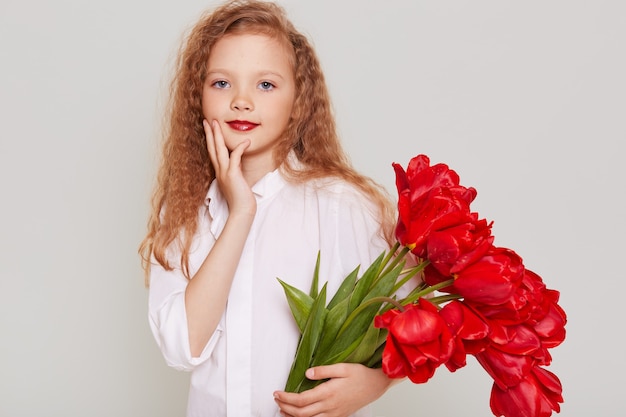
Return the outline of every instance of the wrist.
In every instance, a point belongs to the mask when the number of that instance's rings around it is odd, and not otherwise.
[[[251,209],[239,208],[241,209],[236,209],[229,211],[228,217],[227,221],[232,222],[239,224],[251,224],[253,221],[256,214],[255,208]]]
[[[244,217],[254,217],[256,213],[256,201],[255,204],[251,205],[247,205],[234,207],[231,209],[229,207],[229,216],[233,216],[234,215]]]

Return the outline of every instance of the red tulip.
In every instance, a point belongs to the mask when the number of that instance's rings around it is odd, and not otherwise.
[[[561,384],[557,376],[549,371],[539,367],[533,367],[526,377],[518,384],[509,388],[502,388],[494,384],[492,390],[490,404],[492,412],[497,416],[516,417],[549,417],[553,411],[560,412],[560,405],[563,401]]]
[[[433,376],[437,367],[449,359],[454,347],[454,342],[445,322],[438,313],[437,307],[425,299],[420,299],[417,304],[411,304],[404,307],[404,311],[393,309],[375,318],[375,327],[388,329],[388,335],[382,358],[383,371],[391,378],[399,378],[407,376],[415,383],[424,383]]]
[[[433,286],[442,283],[442,282],[450,280],[451,276],[447,275],[444,275],[440,272],[432,265],[428,264],[424,270],[422,280],[430,286]],[[441,289],[438,291],[449,293],[457,293],[456,289],[451,285]]]
[[[563,309],[556,302],[550,302],[545,316],[534,325],[534,329],[541,339],[543,347],[552,348],[561,344],[565,338],[565,329],[564,327],[567,321],[566,315]]]
[[[564,310],[557,304],[559,293],[554,290],[546,290],[544,293],[544,304],[548,306],[544,308],[545,315],[534,324],[533,328],[541,341],[541,350],[534,355],[540,365],[549,365],[552,359],[548,349],[553,348],[561,344],[564,340],[566,335],[565,326],[567,319]]]
[[[491,305],[467,302],[486,318],[492,329],[491,339],[497,344],[499,349],[510,353],[523,354],[515,346],[512,341],[515,336],[520,340],[519,331],[526,335],[526,341],[532,341],[533,346],[539,342],[539,348],[528,352],[542,365],[548,365],[551,361],[551,357],[547,349],[555,347],[562,343],[565,337],[566,314],[558,304],[559,295],[558,291],[547,289],[538,275],[526,269],[521,284],[516,290],[515,294],[506,302],[500,305]]]
[[[399,191],[410,189],[415,200],[429,193],[431,190],[439,188],[447,188],[456,189],[468,199],[468,203],[475,199],[475,189],[460,186],[460,179],[457,173],[444,164],[436,164],[430,167],[430,159],[425,155],[418,155],[410,160],[406,171],[397,163],[392,164],[396,174],[396,186]]]
[[[475,354],[480,352],[485,349],[489,341],[487,337],[489,333],[489,327],[482,317],[476,312],[462,302],[456,300],[447,304],[441,309],[440,314],[447,324],[455,340],[455,348],[452,356],[446,363],[446,367],[452,372],[466,365],[466,354]]]
[[[419,257],[424,258],[426,254],[425,250],[426,240],[432,231],[443,229],[463,223],[471,221],[469,205],[476,195],[475,189],[459,186],[459,176],[442,163],[430,167],[428,158],[422,154],[411,160],[406,171],[398,164],[392,164],[396,174],[396,184],[398,192],[398,206],[399,216],[396,231],[396,237],[400,243],[412,249],[413,253]]]
[[[508,338],[504,343],[499,343],[494,341],[493,345],[503,352],[516,355],[531,355],[541,348],[541,342],[539,337],[534,330],[525,324],[505,327]]]
[[[491,234],[491,224],[488,224],[486,220],[477,220],[477,214],[472,213],[472,221],[463,223],[444,229],[433,231],[427,239],[427,257],[431,264],[442,274],[446,276],[458,272],[478,260],[491,248],[493,241]]]
[[[528,374],[535,363],[534,359],[530,356],[526,355],[517,355],[504,352],[490,345],[483,351],[475,355],[476,358],[481,365],[494,380],[494,381],[502,390],[514,386],[520,383]]]
[[[543,318],[547,312],[547,307],[544,301],[545,285],[539,276],[528,269],[524,269],[522,279],[519,286],[515,289],[515,293],[505,302],[499,305],[477,305],[477,309],[483,314],[491,320],[495,320],[504,325],[512,325],[527,322],[535,322],[539,319]]]
[[[524,269],[521,258],[512,250],[504,248],[493,248],[482,257],[482,258],[461,271],[457,274],[454,284],[456,291],[466,299],[473,302],[491,305],[498,305],[507,302],[513,296],[523,277]]]

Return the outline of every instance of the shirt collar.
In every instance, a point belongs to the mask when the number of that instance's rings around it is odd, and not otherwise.
[[[282,188],[287,182],[280,171],[280,168],[268,173],[252,186],[252,191],[257,198],[257,201],[261,201],[266,198],[270,197]],[[210,186],[204,201],[205,206],[211,206],[210,202],[222,201],[224,200],[216,180],[213,180]]]
[[[281,172],[281,168],[280,167],[268,173],[252,186],[252,191],[257,197],[257,201],[260,201],[265,198],[270,197],[282,188],[286,184],[286,180]],[[218,200],[225,203],[222,196],[216,181],[214,179],[210,185],[210,186],[204,201],[205,206],[210,206],[209,202],[212,201]],[[293,151],[292,150],[287,156],[289,164],[296,169],[302,165]]]
[[[257,198],[258,203],[262,200],[272,196],[282,188],[286,182],[279,168],[273,171],[268,173],[252,186],[252,191]]]
[[[228,205],[219,188],[217,181],[213,179],[205,198],[204,203],[208,210],[209,215],[211,219],[211,231],[217,237],[221,232],[228,216]],[[280,168],[278,168],[268,173],[252,186],[252,190],[258,203],[270,198],[283,188],[287,182],[282,173]],[[296,157],[290,154],[289,157]]]

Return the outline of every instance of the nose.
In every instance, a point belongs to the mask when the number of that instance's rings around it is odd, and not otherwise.
[[[231,105],[231,109],[241,111],[250,111],[254,109],[253,103],[248,94],[242,91],[237,91],[232,100]]]

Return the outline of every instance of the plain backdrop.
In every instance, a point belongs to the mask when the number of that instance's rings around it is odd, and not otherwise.
[[[624,281],[625,223],[623,143],[626,138],[626,3],[620,0],[489,1],[355,0],[282,1],[297,27],[312,38],[326,73],[343,141],[357,168],[385,185],[394,194],[392,162],[405,163],[420,152],[457,170],[463,184],[479,190],[473,207],[493,223],[497,245],[513,248],[550,287],[560,290],[569,319],[565,344],[553,350],[552,370],[562,379],[565,400],[561,416],[623,416],[624,360]],[[215,1],[115,0],[92,2],[78,0],[0,0],[0,417],[167,417],[184,416],[188,375],[167,368],[148,330],[147,299],[137,248],[145,232],[150,196],[157,164],[161,109],[172,60],[184,31]],[[427,385],[399,384],[375,404],[375,416],[489,416],[490,379],[471,357],[468,366],[452,374],[442,367]]]

